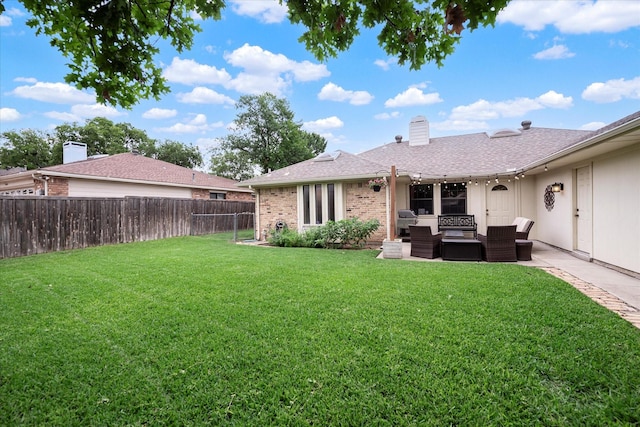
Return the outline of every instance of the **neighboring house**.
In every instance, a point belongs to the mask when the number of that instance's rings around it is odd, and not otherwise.
[[[596,131],[566,130],[534,127],[526,120],[520,129],[446,137],[430,138],[427,120],[421,116],[414,118],[410,125],[408,142],[397,136],[395,141],[356,155],[341,151],[321,156],[239,183],[256,192],[256,220],[258,237],[262,238],[279,220],[300,231],[333,220],[356,217],[362,220],[379,219],[382,227],[372,240],[379,241],[396,237],[396,230],[391,227],[397,213],[391,210],[412,209],[419,217],[419,225],[429,225],[436,230],[438,214],[475,214],[479,232],[484,233],[487,226],[509,224],[519,215],[536,221],[529,237],[611,266],[640,274],[640,111]],[[376,193],[367,186],[368,180],[376,177],[385,177],[396,184]],[[550,186],[561,183],[562,190],[554,193]]]
[[[86,147],[83,155],[75,153],[70,162],[65,150],[65,164],[0,175],[0,195],[15,195],[30,194],[48,196],[91,197],[119,197],[132,196],[207,199],[253,200],[253,190],[238,187],[236,181],[193,170],[133,153],[125,153],[107,156],[96,156],[86,159]],[[79,148],[77,142],[70,150]]]

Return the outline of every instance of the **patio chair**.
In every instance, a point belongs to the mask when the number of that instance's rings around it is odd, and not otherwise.
[[[528,240],[528,235],[535,222],[529,218],[521,217],[516,217],[511,225],[517,225],[516,232],[516,239]]]
[[[431,259],[440,257],[440,248],[442,236],[440,233],[433,235],[430,226],[409,225],[411,244],[411,256],[426,258]]]
[[[508,225],[506,226],[488,226],[486,235],[478,234],[478,239],[481,242],[483,259],[489,262],[517,262],[516,241],[516,225]]]

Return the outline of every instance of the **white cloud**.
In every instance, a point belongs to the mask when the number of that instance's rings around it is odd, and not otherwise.
[[[325,132],[327,133],[320,133],[320,137],[321,136],[327,140],[328,144],[335,145],[344,145],[350,142],[348,140],[344,135],[334,135],[334,134],[330,132]]]
[[[219,84],[224,85],[228,84],[231,79],[230,74],[224,69],[220,70],[213,66],[197,63],[196,61],[188,59],[184,60],[174,56],[171,64],[164,69],[163,75],[168,81],[190,85],[201,84]]]
[[[443,101],[437,92],[426,94],[418,87],[411,87],[402,93],[397,95],[393,98],[388,99],[385,103],[385,107],[389,108],[393,108],[410,106],[435,104]]]
[[[586,100],[598,103],[610,103],[619,101],[624,98],[633,99],[640,99],[640,76],[630,80],[623,79],[609,80],[605,82],[596,82],[589,85],[582,93],[582,98]]]
[[[223,57],[230,65],[243,69],[234,79],[226,70],[199,63],[193,60],[183,60],[177,57],[173,58],[172,63],[164,69],[163,76],[170,81],[191,85],[220,85],[227,89],[233,89],[240,93],[257,94],[269,91],[279,97],[291,86],[293,81],[303,82],[319,80],[330,75],[325,64],[315,64],[309,61],[294,61],[281,54],[275,54],[259,47],[246,44],[231,52],[226,52]]]
[[[151,108],[143,113],[141,117],[148,119],[166,119],[174,117],[177,115],[177,110],[172,109]]]
[[[570,108],[573,104],[573,98],[569,96],[567,97],[552,90],[543,94],[536,98],[537,102],[546,107],[558,109],[565,109]]]
[[[100,104],[78,104],[71,107],[71,113],[78,116],[82,118],[107,117],[117,117],[125,114],[118,111],[113,107]]]
[[[227,96],[205,87],[197,87],[188,93],[180,93],[176,96],[179,102],[195,104],[225,104],[234,105],[235,101]]]
[[[386,71],[391,67],[389,66],[397,61],[394,59],[388,59],[386,60],[378,59],[374,61],[374,64]]]
[[[588,1],[580,0],[540,1],[513,0],[498,14],[497,23],[510,23],[521,26],[527,31],[541,31],[548,25],[555,26],[560,32],[568,34],[582,34],[596,32],[613,33],[640,26],[640,2],[624,0],[610,0]]]
[[[258,94],[265,92],[270,92],[279,97],[291,87],[293,81],[309,81],[318,80],[330,74],[324,65],[313,64],[308,61],[298,62],[289,59],[281,54],[275,54],[259,47],[246,44],[241,47],[223,56],[231,65],[244,69],[226,86],[241,93]]]
[[[496,102],[491,102],[481,99],[469,105],[454,107],[448,120],[459,121],[480,121],[510,117],[518,117],[527,114],[528,112],[546,108],[563,109],[569,108],[573,105],[573,101],[572,97],[567,97],[554,91],[550,91],[534,99],[528,98],[518,98],[511,100]]]
[[[597,130],[605,126],[607,124],[603,122],[591,122],[585,124],[580,127],[580,130],[585,130],[592,131]]]
[[[232,10],[239,15],[244,15],[256,18],[265,23],[281,23],[287,16],[288,8],[278,2],[271,0],[256,0],[248,1],[232,0]]]
[[[374,119],[379,120],[387,120],[396,118],[400,117],[400,113],[397,111],[393,111],[395,112],[387,113],[385,112],[374,115]]]
[[[352,105],[368,105],[375,97],[366,91],[356,91],[346,90],[332,83],[328,83],[323,87],[318,95],[318,99],[342,102],[348,101]]]
[[[37,82],[37,80],[36,78],[28,77],[18,77],[13,80],[16,82],[21,82],[30,83],[32,84]]]
[[[626,49],[631,47],[633,46],[629,43],[625,41],[621,40],[611,40],[609,41],[609,45],[610,47]]]
[[[21,98],[33,99],[39,101],[60,104],[74,104],[94,102],[95,97],[85,92],[83,92],[65,83],[56,83],[38,82],[30,86],[20,86],[16,88],[10,93]]]
[[[43,114],[47,117],[61,121],[66,122],[78,122],[82,119],[78,116],[68,112],[64,112],[50,111]]]
[[[22,116],[18,111],[18,110],[12,108],[8,108],[4,107],[6,108],[0,108],[0,122],[4,123],[9,122],[16,121],[22,118]]]
[[[344,122],[335,116],[331,116],[326,118],[308,122],[303,123],[303,129],[313,132],[322,132],[331,129],[341,128],[344,126]]]
[[[1,15],[0,13],[0,27],[7,27],[12,25],[13,24],[12,19],[11,17],[15,17],[24,16],[24,13],[20,10],[16,8],[10,8],[5,10]]]
[[[233,66],[243,68],[248,74],[275,75],[283,73],[290,73],[296,81],[314,81],[329,76],[329,72],[324,64],[314,64],[308,61],[297,62],[292,60],[281,54],[275,54],[258,46],[252,46],[248,44],[244,44],[243,46],[229,53],[225,53],[224,57],[227,62]]]
[[[575,53],[571,52],[566,45],[555,45],[550,48],[539,52],[533,55],[534,59],[545,60],[562,59],[569,58],[575,56]]]
[[[291,85],[291,79],[286,79],[278,75],[265,75],[246,73],[241,73],[231,82],[230,87],[241,93],[250,94],[260,94],[265,92],[269,92],[277,96],[281,96]]]
[[[5,14],[9,16],[17,17],[21,16],[25,16],[25,13],[19,9],[17,8],[8,8],[10,9],[6,9],[4,13]]]
[[[97,117],[102,117],[111,118],[124,115],[124,113],[119,112],[113,107],[100,104],[78,104],[72,106],[69,112],[52,111],[44,113],[45,116],[54,119],[67,122],[78,122],[84,119],[89,119]]]
[[[221,138],[197,138],[195,143],[197,147],[201,150],[201,152],[205,154],[210,152],[210,150],[220,145],[221,140],[219,139]]]
[[[223,127],[224,123],[220,122],[208,123],[206,115],[202,114],[197,114],[191,119],[183,123],[177,123],[169,127],[160,128],[156,129],[161,132],[178,133],[204,133],[213,129]]]

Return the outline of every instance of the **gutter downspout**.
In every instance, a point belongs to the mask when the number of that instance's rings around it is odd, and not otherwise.
[[[48,196],[48,181],[49,177],[42,177],[42,174],[38,174],[34,173],[33,175],[32,173],[32,178],[33,178],[40,181],[44,183],[44,196]]]

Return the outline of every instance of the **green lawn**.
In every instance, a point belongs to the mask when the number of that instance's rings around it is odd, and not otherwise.
[[[515,265],[460,263],[430,263],[375,259],[378,251],[256,247],[229,243],[228,235],[178,238],[0,260],[0,425],[86,426],[315,425],[373,426],[426,425],[545,425],[638,425],[640,421],[640,331],[560,280],[541,271]]]

